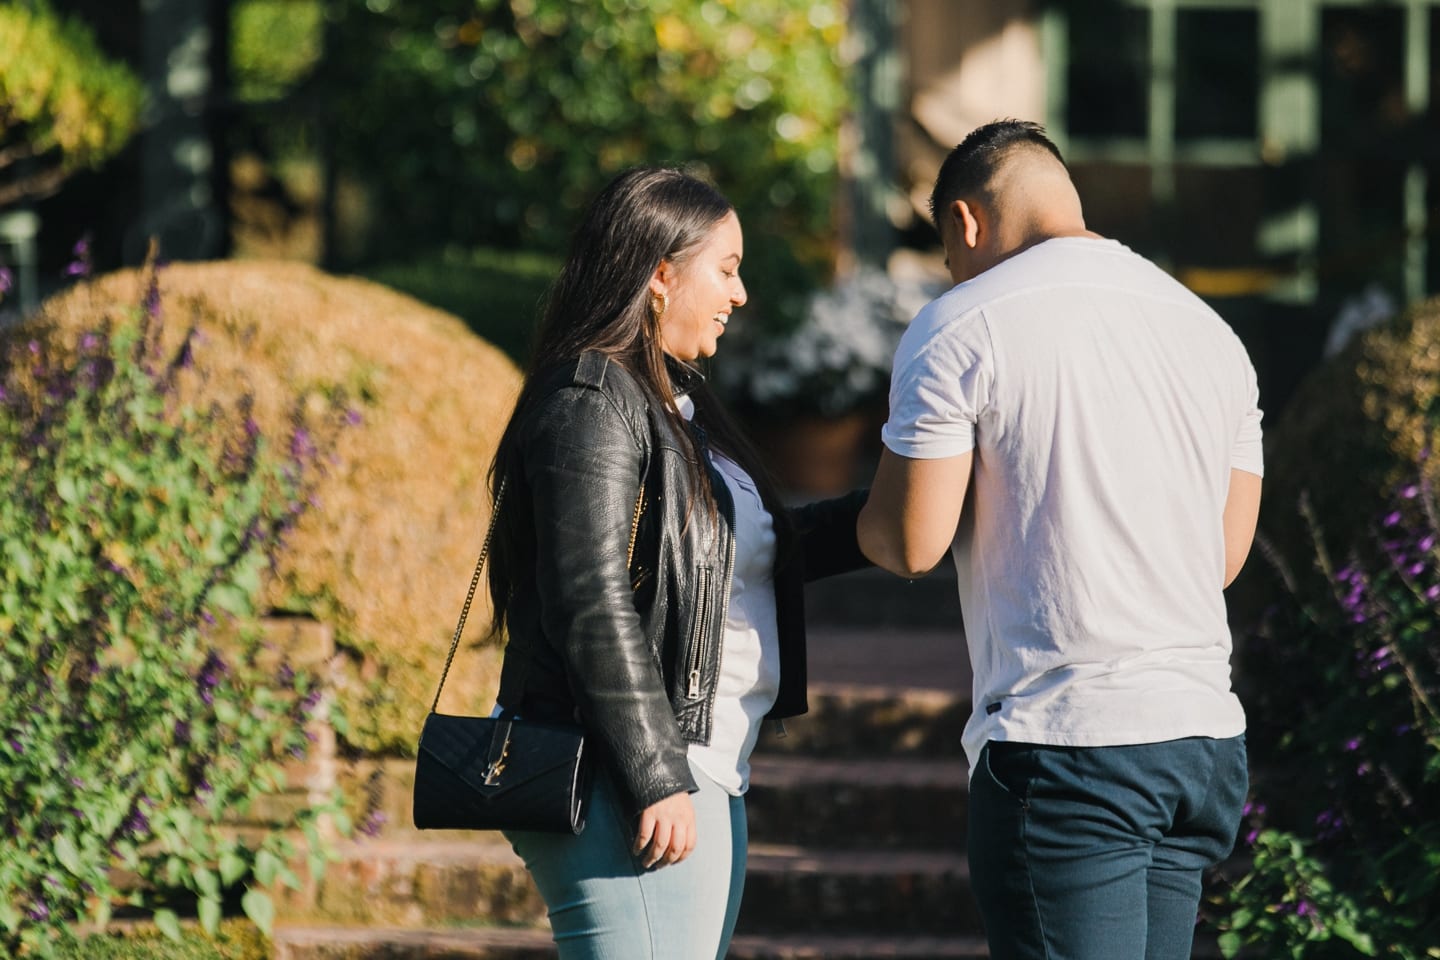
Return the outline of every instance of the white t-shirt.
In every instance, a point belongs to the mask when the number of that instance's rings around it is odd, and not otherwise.
[[[1222,591],[1225,562],[1222,517],[1232,467],[1262,475],[1261,422],[1255,373],[1241,342],[1214,311],[1163,271],[1115,241],[1060,237],[1027,249],[933,301],[915,318],[897,350],[884,442],[891,451],[912,459],[947,458],[975,450],[971,490],[953,546],[964,623],[974,675],[973,711],[963,737],[971,769],[988,739],[1080,746],[1150,743],[1192,736],[1227,738],[1244,732],[1244,713],[1230,685],[1231,640]]]
[[[758,739],[762,722],[773,706],[778,695],[780,674],[779,644],[774,585],[775,536],[772,519],[752,478],[738,464],[712,450],[709,458],[726,483],[734,504],[734,562],[713,709],[710,741],[707,745],[689,744],[688,755],[703,772],[732,796],[741,796],[748,789],[750,773],[749,758]],[[677,405],[687,420],[693,415],[693,402],[682,396]]]

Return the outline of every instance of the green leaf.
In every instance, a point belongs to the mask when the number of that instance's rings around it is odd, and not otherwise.
[[[80,497],[76,482],[72,476],[66,475],[58,478],[56,482],[56,494],[62,502],[69,504],[75,504]]]
[[[198,903],[198,915],[201,925],[205,932],[212,935],[216,934],[221,917],[221,905],[219,899],[213,899],[209,897],[204,897]]]
[[[282,861],[272,853],[263,849],[257,852],[255,860],[255,878],[260,886],[270,886],[275,880],[283,865]]]
[[[158,929],[169,939],[177,942],[181,940],[181,930],[179,918],[175,912],[169,909],[160,909],[155,912],[154,921]]]
[[[53,844],[53,849],[57,859],[65,869],[76,875],[81,875],[82,869],[77,849],[69,836],[64,834],[60,834],[55,837]]]
[[[275,907],[269,896],[253,888],[247,891],[242,898],[241,906],[245,913],[266,936],[271,936],[275,914]]]
[[[192,868],[192,879],[196,889],[204,898],[220,898],[220,884],[216,872],[198,865]]]
[[[218,866],[222,883],[227,886],[232,885],[237,882],[246,874],[248,867],[246,860],[234,852],[230,851],[220,855]]]

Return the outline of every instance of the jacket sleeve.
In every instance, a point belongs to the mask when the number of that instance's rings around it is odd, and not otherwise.
[[[858,515],[868,498],[869,489],[861,489],[841,497],[814,502],[788,511],[789,521],[797,539],[802,558],[805,582],[845,573],[872,565],[859,548],[856,526]]]
[[[634,509],[645,465],[643,448],[628,420],[603,392],[584,386],[568,386],[540,401],[523,433],[522,452],[526,482],[532,492],[541,621],[545,635],[564,660],[572,693],[587,731],[598,738],[636,812],[674,793],[695,790],[684,744],[632,598],[626,561]]]

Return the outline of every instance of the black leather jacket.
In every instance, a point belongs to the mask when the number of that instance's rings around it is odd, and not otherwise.
[[[598,353],[587,353],[572,365],[546,374],[520,426],[518,465],[508,477],[500,522],[520,546],[511,569],[535,571],[533,581],[516,577],[508,612],[508,637],[498,697],[501,706],[534,719],[580,719],[634,813],[676,792],[695,790],[686,757],[686,742],[708,743],[734,556],[729,489],[706,461],[719,510],[714,517],[692,487],[691,450],[671,418],[621,365]],[[854,535],[856,517],[865,497],[864,491],[789,512],[790,524],[777,522],[776,602],[781,662],[780,687],[772,718],[806,712],[803,582],[866,565]],[[700,375],[683,364],[671,363],[676,394],[686,393]]]

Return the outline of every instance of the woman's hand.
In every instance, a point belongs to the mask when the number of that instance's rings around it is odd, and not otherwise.
[[[635,856],[642,856],[644,867],[664,866],[680,862],[693,851],[696,841],[696,830],[694,808],[688,793],[680,792],[669,796],[644,809],[641,813],[632,852]]]

